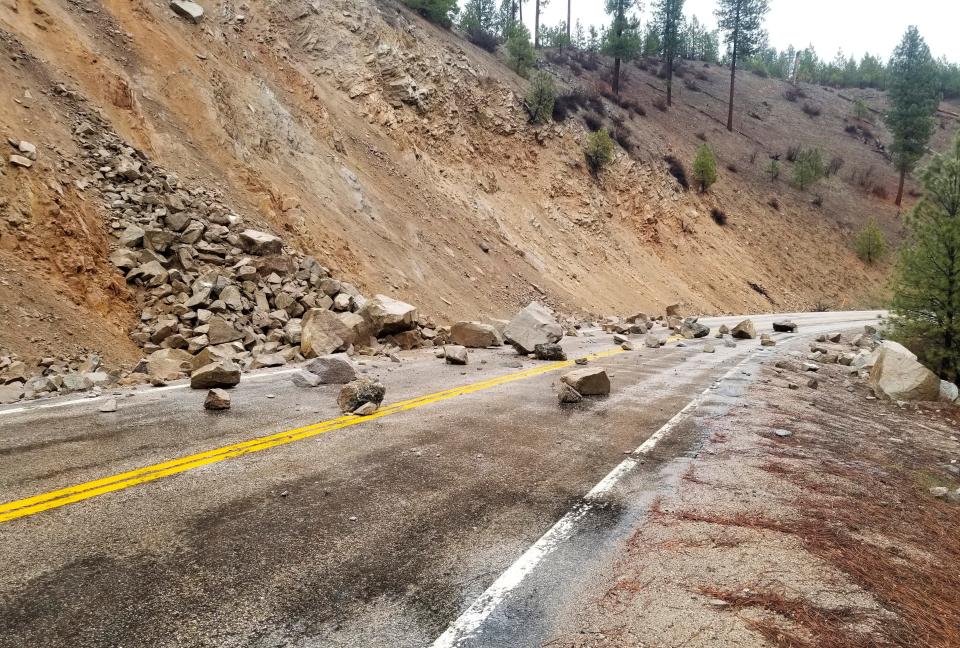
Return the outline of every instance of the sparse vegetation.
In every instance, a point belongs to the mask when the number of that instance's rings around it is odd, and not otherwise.
[[[666,155],[664,159],[668,166],[668,171],[677,181],[684,190],[689,190],[689,183],[685,168],[681,162],[678,159],[671,155]]]
[[[554,101],[552,117],[555,122],[562,122],[575,113],[586,106],[587,103],[585,93],[578,91],[574,91],[558,95]]]
[[[652,102],[655,107],[662,112],[664,112],[667,110],[668,106],[665,98],[657,96]]]
[[[457,0],[403,0],[405,4],[418,14],[430,21],[447,28],[451,27],[454,19],[459,10],[458,4]]]
[[[789,146],[786,152],[785,156],[787,161],[793,163],[797,160],[803,148],[798,144]]]
[[[526,100],[526,106],[531,123],[544,124],[552,118],[556,99],[556,91],[552,74],[545,72],[538,72],[531,81]]]
[[[595,113],[590,112],[583,115],[584,123],[591,132],[598,132],[603,126],[603,122],[602,117]]]
[[[781,207],[779,200],[775,197],[771,197],[768,201],[768,205],[776,211],[779,211]]]
[[[821,115],[822,109],[820,106],[806,102],[802,108],[803,112],[812,118]]]
[[[536,53],[530,39],[530,32],[522,23],[518,23],[513,26],[507,40],[506,46],[508,57],[509,65],[516,73],[522,76],[526,76],[530,67],[532,67],[536,61]]]
[[[824,175],[824,169],[821,150],[817,148],[811,148],[807,149],[802,149],[797,156],[794,166],[794,180],[797,185],[802,191],[807,189]]]
[[[855,241],[855,250],[859,258],[865,263],[869,265],[873,265],[879,261],[885,254],[887,246],[885,236],[875,220],[871,218],[858,234]]]
[[[711,218],[716,224],[720,226],[724,226],[727,224],[728,218],[725,212],[717,208],[713,208],[711,211]]]
[[[798,99],[807,97],[806,93],[800,88],[795,86],[791,86],[783,92],[783,96],[787,101],[794,102],[798,101]]]
[[[615,141],[629,154],[632,154],[634,150],[634,144],[627,130],[623,127],[619,127],[614,129],[612,136]]]
[[[706,192],[717,180],[717,165],[716,158],[712,150],[707,144],[702,144],[699,149],[693,165],[693,174],[698,186],[700,192]]]
[[[781,166],[778,160],[775,159],[771,161],[766,170],[767,175],[770,177],[771,181],[777,180],[780,176],[781,170]]]
[[[604,128],[592,133],[588,136],[585,151],[586,160],[591,173],[596,176],[607,166],[613,161],[613,151],[614,143],[609,134]]]
[[[855,118],[860,121],[869,121],[870,115],[870,110],[865,102],[861,99],[856,99],[853,104],[853,114]]]
[[[842,156],[834,155],[831,159],[826,168],[826,175],[829,177],[837,174],[843,166],[845,162]]]

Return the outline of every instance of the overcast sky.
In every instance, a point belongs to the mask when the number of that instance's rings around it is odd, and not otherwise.
[[[771,45],[783,49],[792,44],[799,48],[812,44],[821,58],[832,59],[839,48],[858,58],[867,51],[887,59],[909,25],[917,25],[936,58],[944,55],[953,62],[960,62],[960,0],[771,0],[767,23]],[[602,24],[608,21],[603,10],[604,0],[572,0],[573,22],[580,18],[584,24]],[[687,16],[695,15],[712,29],[716,23],[713,13],[717,0],[685,0],[685,12]],[[554,24],[566,19],[567,0],[550,0],[541,19],[547,24]],[[533,1],[527,0],[524,9],[524,19],[533,29]],[[644,5],[649,7],[651,0],[645,0]]]

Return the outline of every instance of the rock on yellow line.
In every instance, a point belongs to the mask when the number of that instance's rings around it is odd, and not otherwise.
[[[0,504],[0,523],[34,515],[38,513],[184,472],[207,465],[276,447],[332,431],[349,427],[459,396],[492,388],[500,385],[535,376],[573,365],[575,361],[562,361],[532,368],[391,404],[366,417],[348,415],[266,436],[260,437],[129,471],[22,499]],[[620,348],[587,356],[588,360],[622,353]]]

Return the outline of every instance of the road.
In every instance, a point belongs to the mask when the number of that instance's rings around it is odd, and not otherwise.
[[[759,331],[769,331],[772,320],[789,317],[801,326],[797,335],[775,334],[779,346],[764,350],[754,340],[702,354],[702,340],[623,353],[603,332],[563,340],[570,357],[598,354],[590,363],[608,368],[612,383],[611,397],[560,409],[552,385],[568,366],[520,359],[509,348],[475,351],[465,368],[443,364],[429,351],[404,352],[401,364],[369,359],[360,369],[387,385],[387,402],[378,417],[345,420],[336,409],[336,387],[296,388],[287,371],[249,375],[233,393],[233,410],[216,414],[202,410],[203,394],[179,385],[121,395],[117,413],[99,413],[97,399],[61,400],[0,409],[0,589],[0,647],[173,646],[535,646],[570,614],[598,564],[611,556],[662,485],[672,461],[697,447],[696,417],[731,404],[757,361],[802,345],[810,335],[876,322],[877,311],[753,316]],[[708,325],[734,324],[742,318],[704,318]]]

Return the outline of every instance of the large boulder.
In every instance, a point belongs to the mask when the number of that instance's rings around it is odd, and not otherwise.
[[[306,358],[312,358],[344,350],[355,341],[355,332],[333,312],[325,309],[314,308],[307,311],[301,322],[301,353]]]
[[[168,348],[159,350],[153,353],[147,358],[146,367],[146,373],[150,378],[162,381],[174,380],[191,371],[193,357],[189,352],[179,349]]]
[[[217,316],[211,316],[208,322],[209,329],[207,334],[210,345],[217,345],[238,340],[244,335],[231,324],[221,317]]]
[[[940,379],[932,372],[917,361],[916,356],[897,343],[886,341],[875,352],[875,360],[870,372],[870,383],[878,397],[899,401],[936,401],[940,395]]]
[[[385,388],[382,384],[375,380],[364,378],[345,384],[338,397],[338,404],[344,413],[352,413],[369,403],[379,408],[385,395]]]
[[[240,245],[244,251],[250,254],[262,256],[276,255],[282,253],[283,242],[279,237],[257,230],[248,229],[241,232],[239,236],[239,241]]]
[[[190,0],[171,0],[170,5],[171,9],[178,15],[186,20],[195,24],[200,22],[203,18],[204,12],[202,6]]]
[[[457,365],[466,365],[468,362],[468,352],[466,346],[456,345],[445,345],[443,348],[444,356],[448,364]]]
[[[755,339],[757,336],[756,330],[752,320],[746,319],[737,324],[731,331],[732,337],[739,339]]]
[[[209,364],[193,372],[190,383],[192,389],[208,389],[232,387],[239,384],[241,376],[241,368],[229,360]]]
[[[502,344],[502,338],[500,333],[493,325],[472,321],[460,321],[451,327],[449,339],[455,344],[469,348],[484,348],[492,346],[498,346]]]
[[[0,404],[8,404],[17,402],[23,397],[25,389],[24,388],[24,384],[20,382],[15,382],[5,385],[0,385]]]
[[[371,335],[378,337],[385,335],[411,330],[416,326],[418,315],[417,310],[413,305],[379,294],[366,302],[358,312],[369,325]]]
[[[343,354],[333,354],[317,357],[306,365],[306,371],[318,377],[321,384],[343,384],[351,382],[357,378],[357,370],[353,363]]]
[[[528,354],[533,352],[538,344],[556,343],[563,338],[563,328],[554,318],[551,312],[544,306],[536,302],[532,302],[515,316],[505,328],[504,333],[506,340],[516,348],[519,353]]]
[[[697,339],[705,337],[709,335],[710,331],[709,327],[700,323],[694,318],[688,318],[681,324],[680,333],[685,339]]]
[[[566,374],[561,378],[562,382],[568,385],[581,395],[585,396],[596,395],[606,395],[610,393],[610,382],[605,370],[601,368],[586,368],[573,371]]]
[[[796,333],[798,327],[796,323],[789,321],[778,321],[773,323],[772,327],[775,332]]]

